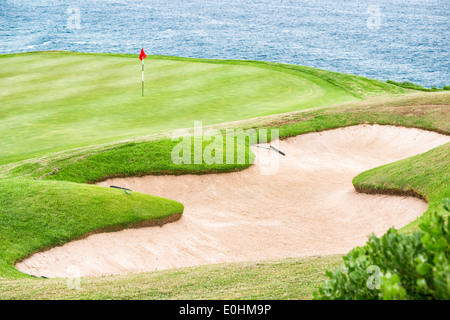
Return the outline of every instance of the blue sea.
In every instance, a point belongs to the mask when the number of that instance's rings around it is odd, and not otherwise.
[[[0,0],[0,53],[9,53],[44,50],[64,50],[90,52],[138,53],[142,47],[150,54],[205,58],[262,60],[304,65],[383,80],[410,81],[427,87],[449,85],[450,53],[450,1],[412,0],[382,0],[213,0],[209,1],[153,0],[79,0],[75,1],[57,0]]]

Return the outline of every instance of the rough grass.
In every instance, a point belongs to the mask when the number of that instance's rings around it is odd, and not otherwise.
[[[190,174],[221,173],[242,170],[249,167],[254,160],[255,155],[248,146],[248,139],[242,141],[241,149],[239,148],[240,142],[237,137],[233,137],[234,147],[227,150],[226,145],[226,137],[219,135],[217,141],[214,137],[210,139],[199,137],[189,137],[179,141],[163,140],[141,143],[129,143],[116,148],[89,156],[53,169],[44,179],[69,181],[81,183],[92,183],[115,177],[172,174]],[[178,145],[180,155],[187,154],[188,163],[173,163],[172,152]],[[220,159],[220,163],[207,163],[208,158],[212,160]],[[203,158],[197,162],[195,158],[197,152]],[[228,164],[227,159],[233,159]],[[239,155],[243,156],[240,161]]]
[[[94,279],[83,278],[81,290],[68,290],[66,280],[21,279],[11,280],[21,275],[12,267],[15,262],[32,253],[105,228],[122,228],[139,222],[160,219],[153,210],[160,209],[159,214],[175,215],[180,213],[182,205],[146,195],[133,193],[131,197],[122,191],[59,181],[42,181],[42,179],[90,182],[110,176],[171,173],[203,173],[221,169],[210,167],[203,163],[196,167],[170,167],[168,153],[173,147],[172,141],[154,137],[149,140],[115,143],[73,150],[7,165],[0,167],[0,175],[7,179],[0,180],[0,240],[0,275],[9,278],[0,280],[0,299],[58,299],[63,298],[86,299],[174,299],[178,298],[199,299],[203,298],[220,299],[258,298],[271,299],[309,298],[325,278],[325,270],[334,269],[340,262],[340,257],[330,257],[323,260],[299,259],[270,262],[210,266],[125,276]],[[291,75],[297,74],[308,75],[321,84],[342,90],[352,97],[348,103],[336,107],[271,116],[230,124],[236,128],[278,128],[282,138],[309,132],[325,130],[363,123],[375,123],[415,127],[450,134],[449,92],[414,94],[389,98],[381,95],[398,93],[400,89],[365,78],[342,75],[304,67],[255,62],[227,61],[232,66],[260,67]],[[439,149],[407,162],[398,163],[362,177],[354,183],[375,186],[388,190],[411,185],[429,200],[431,210],[448,191],[448,182],[438,178],[448,176],[448,149]],[[35,114],[29,107],[21,110],[30,112],[28,120],[18,115],[16,124],[32,124]],[[21,153],[11,138],[6,140],[20,158],[30,158],[33,153]],[[38,58],[41,53],[12,56],[0,56],[0,62],[17,57]],[[181,58],[160,58],[164,62],[200,62]],[[64,58],[84,58],[84,54],[59,54]],[[110,58],[137,58],[125,55],[99,55]],[[49,141],[62,138],[55,131],[53,136],[45,134]],[[27,140],[23,146],[26,150],[37,141]],[[13,108],[3,108],[2,116],[9,112],[14,112]],[[422,169],[431,163],[436,164],[428,170]],[[24,137],[19,134],[17,138],[20,144]],[[244,169],[249,163],[233,169]],[[224,61],[211,61],[219,66]],[[60,116],[67,112],[72,109],[63,109]],[[64,148],[74,147],[69,142]],[[52,94],[43,97],[51,100]],[[48,153],[50,149],[38,151]],[[357,102],[361,97],[367,100]],[[30,132],[36,128],[30,125]],[[367,98],[377,94],[382,96]],[[246,118],[238,114],[238,119]]]
[[[208,299],[213,300],[231,300],[246,299],[255,300],[259,299],[266,300],[311,299],[314,292],[326,278],[324,270],[337,268],[341,263],[341,258],[337,256],[298,258],[273,261],[263,261],[227,264],[221,264],[137,274],[91,278],[82,278],[76,288],[72,280],[62,279],[26,279],[14,280],[0,279],[0,299],[18,299],[22,300],[33,299],[48,300],[67,299],[91,299],[96,300],[111,299],[115,300],[132,299],[175,300],[179,299],[190,300]]]
[[[417,84],[416,84],[409,82],[398,82],[391,80],[387,80],[386,82],[390,84],[397,85],[397,86],[409,89],[425,91],[432,92],[447,90],[449,90],[450,88],[450,86],[442,86],[444,87],[440,89],[435,87],[430,88],[426,88]]]
[[[440,93],[414,94],[402,97],[369,99],[360,103],[354,104],[350,104],[336,108],[323,108],[318,110],[290,113],[273,118],[266,122],[262,121],[259,126],[278,128],[280,129],[280,137],[289,137],[313,131],[319,131],[360,124],[369,124],[392,125],[407,127],[412,127],[437,132],[443,134],[449,134],[450,130],[450,92],[442,92]]]

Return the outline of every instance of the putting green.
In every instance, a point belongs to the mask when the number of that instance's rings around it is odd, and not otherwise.
[[[208,125],[358,100],[358,94],[376,94],[399,93],[399,88],[368,79],[304,67],[246,61],[221,61],[149,56],[146,60],[146,76],[145,97],[141,97],[141,65],[136,55],[85,54],[66,52],[38,52],[23,54],[0,55],[0,150],[0,165],[72,148],[104,143],[192,126],[194,120],[203,121],[203,125]]]

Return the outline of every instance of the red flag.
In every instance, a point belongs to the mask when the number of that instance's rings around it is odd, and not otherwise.
[[[143,48],[142,48],[140,53],[139,58],[141,61],[147,57],[147,55],[145,53]]]

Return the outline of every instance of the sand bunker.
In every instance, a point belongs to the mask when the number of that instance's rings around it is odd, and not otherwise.
[[[358,194],[352,186],[352,178],[365,170],[424,152],[450,141],[450,137],[416,129],[373,125],[361,125],[328,131],[303,135],[281,141],[278,148],[286,153],[286,158],[272,151],[254,147],[257,156],[255,165],[245,171],[225,174],[172,176],[148,176],[140,178],[113,179],[98,184],[104,186],[114,185],[179,201],[185,205],[184,215],[179,221],[162,226],[93,235],[44,252],[38,253],[16,265],[20,271],[38,276],[55,277],[73,276],[74,269],[82,276],[94,276],[151,271],[162,269],[219,263],[331,254],[344,254],[356,246],[363,245],[371,234],[381,235],[393,226],[399,228],[414,220],[428,208],[425,201],[408,197]],[[264,162],[276,154],[279,168],[275,174],[267,175],[262,171]]]

